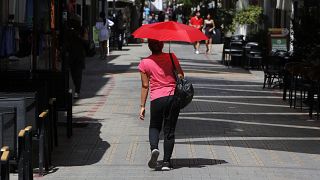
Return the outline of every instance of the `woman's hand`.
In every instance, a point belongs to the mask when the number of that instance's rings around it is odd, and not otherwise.
[[[140,120],[144,120],[145,116],[145,107],[141,107],[139,116],[140,118]]]

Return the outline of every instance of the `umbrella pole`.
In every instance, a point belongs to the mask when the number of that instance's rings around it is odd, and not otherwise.
[[[171,41],[169,41],[169,53],[171,53],[171,49],[170,51],[171,47],[170,49],[171,45]]]

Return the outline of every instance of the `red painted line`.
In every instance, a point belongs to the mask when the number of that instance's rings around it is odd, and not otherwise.
[[[108,97],[112,91],[115,87],[116,86],[114,77],[112,74],[110,81],[110,83],[106,85],[102,91],[104,93],[98,98],[98,102],[91,107],[87,114],[87,116],[94,116],[97,111],[103,106],[106,104]]]
[[[96,110],[93,110],[91,109],[87,112],[96,112]]]

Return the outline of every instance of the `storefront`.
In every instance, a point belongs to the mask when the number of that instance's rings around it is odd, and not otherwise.
[[[66,65],[67,62],[63,55],[63,31],[64,21],[62,12],[66,9],[66,1],[60,0],[2,0],[0,3],[1,12],[0,25],[0,63],[1,67],[0,74],[0,91],[9,93],[16,92],[37,92],[37,108],[44,111],[48,106],[49,98],[56,98],[57,102],[57,108],[71,112],[72,106],[72,96],[70,96],[69,77],[69,71]],[[68,113],[68,122],[71,122],[72,113]],[[72,134],[70,123],[69,125],[68,136]]]

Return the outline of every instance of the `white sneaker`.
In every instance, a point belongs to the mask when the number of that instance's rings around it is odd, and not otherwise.
[[[79,93],[74,93],[74,99],[79,99],[80,97]]]
[[[151,156],[151,157],[148,163],[149,168],[156,168],[157,164],[158,157],[160,153],[158,149],[154,149],[153,151],[152,149]]]
[[[163,162],[162,169],[160,170],[165,171],[169,171],[173,169],[171,163],[169,162]]]
[[[199,54],[199,51],[197,50],[194,52],[197,54]]]

